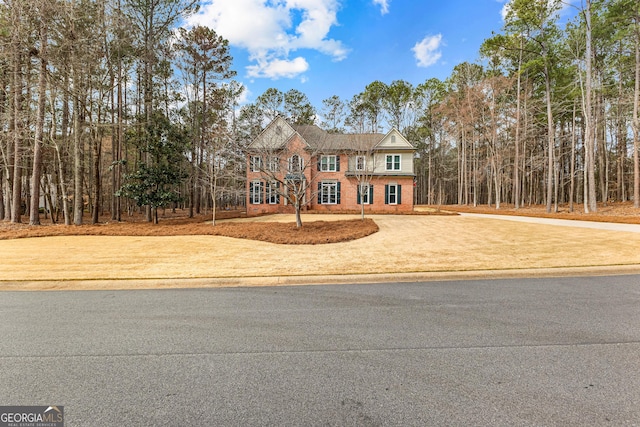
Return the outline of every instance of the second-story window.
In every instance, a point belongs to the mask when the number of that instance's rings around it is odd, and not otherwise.
[[[268,161],[268,165],[267,166],[269,171],[274,172],[278,172],[279,170],[279,157],[275,156],[271,156]]]
[[[401,156],[399,155],[386,155],[386,170],[389,171],[397,171],[401,170]]]
[[[302,159],[299,155],[295,154],[289,158],[289,172],[292,173],[298,173],[302,172],[304,168],[303,165],[303,161]]]
[[[327,172],[333,172],[337,171],[337,160],[335,155],[324,155],[326,156],[321,156],[320,165],[320,171]]]
[[[355,162],[355,167],[356,171],[362,171],[366,170],[366,157],[364,156],[357,156]]]
[[[262,157],[258,156],[251,156],[251,171],[254,172],[259,172],[261,171],[263,166],[262,163]]]

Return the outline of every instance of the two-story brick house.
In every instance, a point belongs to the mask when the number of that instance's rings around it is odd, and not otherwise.
[[[269,213],[293,213],[296,202],[300,204],[302,210],[360,212],[362,207],[367,213],[413,211],[414,191],[414,157],[415,149],[395,128],[386,134],[337,134],[329,133],[314,125],[292,125],[279,116],[267,126],[263,131],[249,146],[247,152],[247,216]]]

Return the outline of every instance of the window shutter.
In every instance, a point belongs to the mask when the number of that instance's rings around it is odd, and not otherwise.
[[[276,204],[280,204],[280,192],[279,190],[280,186],[280,182],[276,182]]]
[[[321,170],[321,162],[322,156],[318,156],[317,161],[317,171],[320,172]]]
[[[369,186],[369,204],[372,205],[373,205],[373,194],[374,194],[373,190],[373,186],[371,183]]]
[[[389,204],[389,184],[385,185],[385,204]]]
[[[336,204],[340,205],[338,204],[340,204],[341,183],[339,182],[337,182],[337,187]]]
[[[338,154],[336,157],[336,171],[340,171],[340,157]]]
[[[357,187],[357,203],[358,205],[361,204],[361,197],[360,184],[358,184]]]
[[[318,204],[322,204],[322,183],[320,182],[318,182],[318,187],[317,200]]]
[[[401,204],[401,193],[402,195],[401,188],[402,187],[401,185],[397,185],[397,203],[398,205]]]

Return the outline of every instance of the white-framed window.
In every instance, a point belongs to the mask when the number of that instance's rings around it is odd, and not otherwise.
[[[389,171],[397,171],[401,170],[401,155],[397,154],[393,154],[395,155],[386,155],[386,170]]]
[[[258,180],[250,182],[250,204],[262,204],[263,200],[263,189],[264,183]]]
[[[289,165],[288,169],[290,173],[299,173],[303,171],[304,170],[304,166],[302,157],[296,154],[293,154],[289,159]]]
[[[385,186],[385,204],[394,205],[401,204],[401,185],[395,184],[389,184]]]
[[[267,167],[269,171],[274,172],[278,172],[280,168],[279,164],[280,160],[279,157],[275,156],[270,156],[268,160]]]
[[[318,199],[318,204],[340,204],[340,182],[321,182],[317,185],[319,186]]]
[[[262,157],[258,156],[251,156],[251,171],[254,172],[260,172],[262,169],[263,164],[262,161]]]
[[[362,171],[366,170],[366,157],[361,155],[357,156],[356,155],[355,163],[355,167],[356,171]]]
[[[322,155],[320,161],[320,171],[327,172],[333,172],[337,171],[337,159],[335,155]]]
[[[280,183],[276,181],[267,184],[266,193],[267,191],[267,203],[270,204],[278,204],[280,203],[280,199],[279,192]]]
[[[357,188],[357,204],[363,204],[367,205],[369,204],[373,204],[373,184],[359,184]]]

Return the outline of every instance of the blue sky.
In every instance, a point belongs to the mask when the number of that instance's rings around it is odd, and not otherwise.
[[[402,79],[416,85],[432,77],[447,79],[455,65],[465,61],[477,61],[480,43],[502,28],[505,0],[225,0],[204,0],[199,14],[190,19],[190,24],[201,24],[212,28],[220,35],[229,40],[238,80],[246,86],[245,101],[252,102],[268,88],[274,87],[284,92],[290,89],[296,89],[306,94],[317,109],[322,109],[322,100],[337,95],[346,101],[364,90],[365,86],[376,80],[389,84],[395,80]]]

